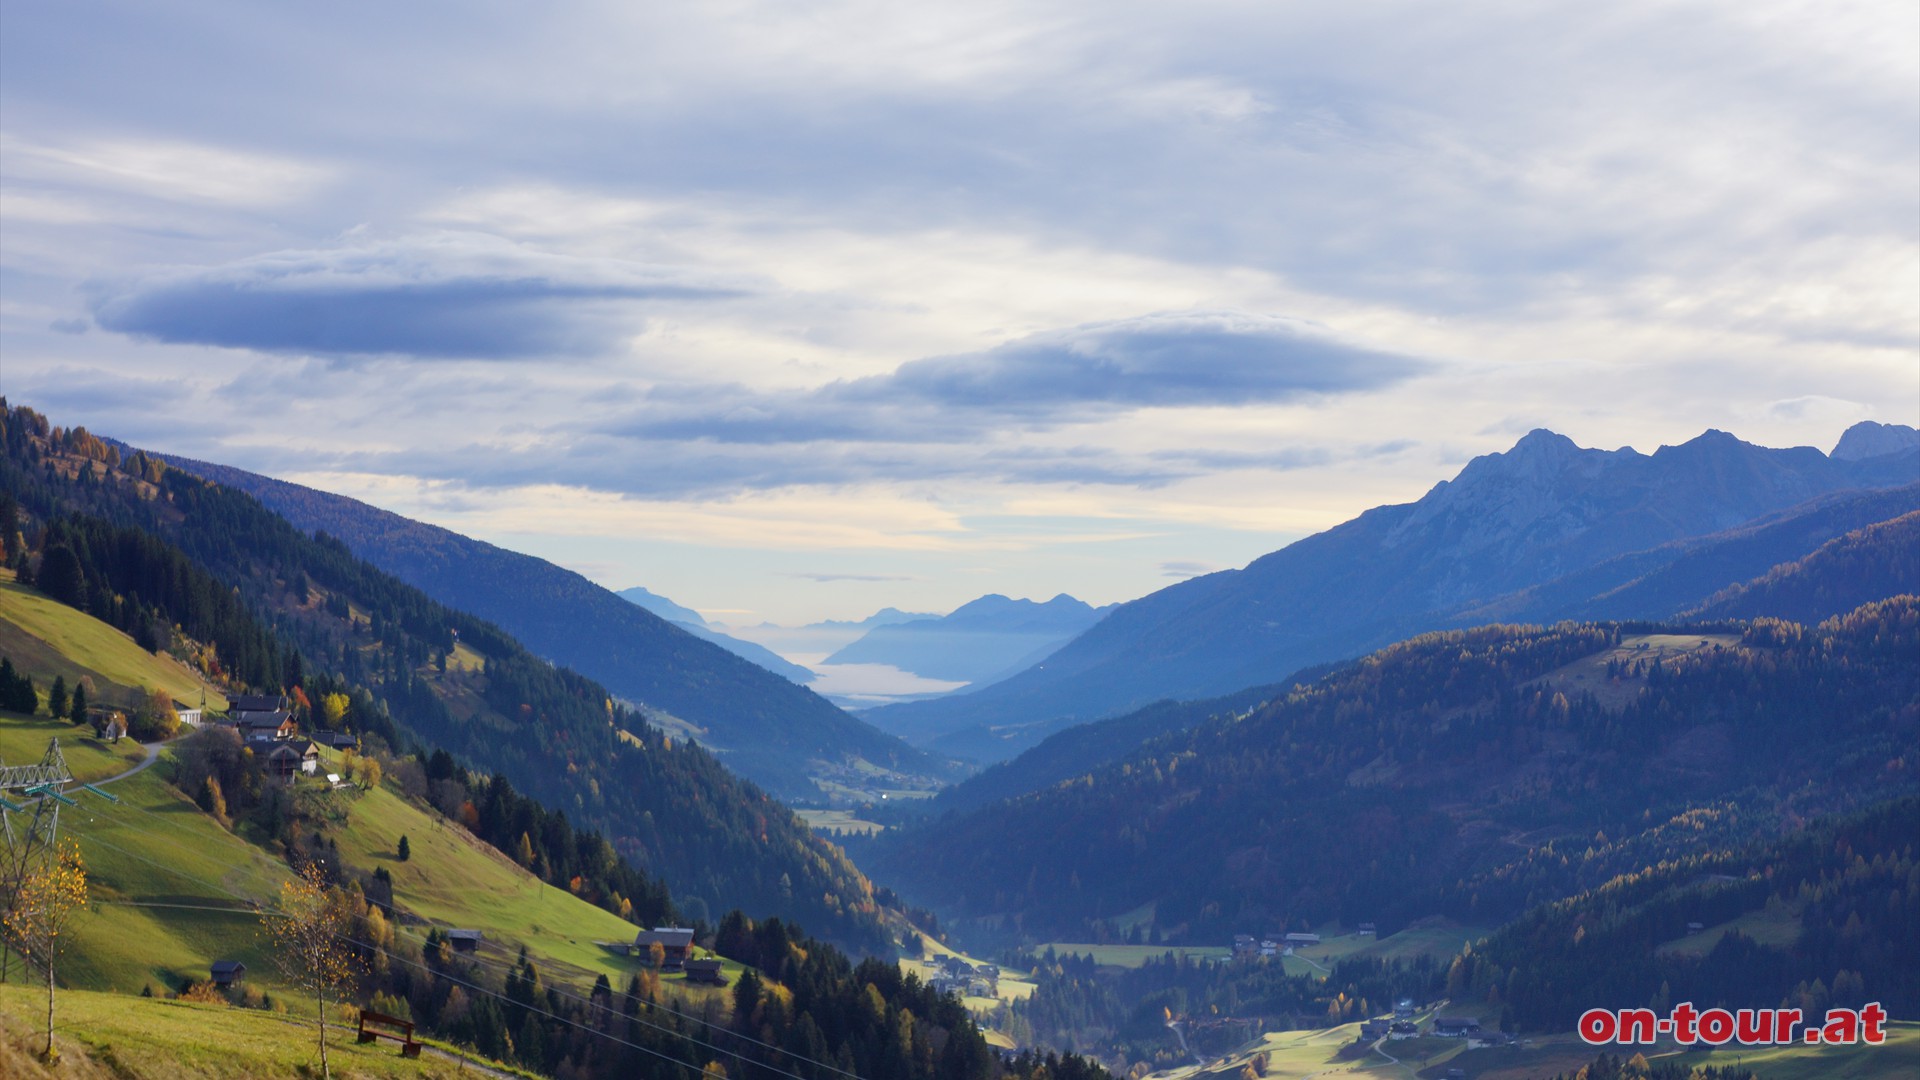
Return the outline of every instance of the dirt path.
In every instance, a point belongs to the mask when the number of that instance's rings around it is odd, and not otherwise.
[[[140,763],[119,774],[93,782],[96,786],[110,783],[125,779],[141,772],[154,764],[164,743],[157,742],[143,745],[145,752],[145,757]]]

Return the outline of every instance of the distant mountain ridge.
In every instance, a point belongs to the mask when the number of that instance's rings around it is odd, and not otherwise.
[[[342,541],[354,554],[449,606],[494,622],[538,653],[602,682],[613,693],[665,712],[705,730],[704,739],[730,767],[784,799],[804,800],[820,796],[811,774],[820,767],[842,767],[852,758],[917,776],[944,776],[947,769],[940,760],[868,725],[807,690],[744,659],[561,567],[336,495],[222,465],[168,457],[173,466],[249,494],[304,532],[324,532]]]
[[[1538,623],[1568,616],[1542,615],[1543,611],[1571,612],[1574,618],[1646,620],[1780,617],[1811,625],[1875,600],[1907,594],[1920,595],[1920,484],[1879,491],[1852,491],[1824,497],[1741,528],[1622,557],[1520,596],[1537,607],[1514,607],[1511,602],[1493,603],[1472,613],[1481,622]],[[1306,668],[1280,683],[1197,701],[1161,701],[1137,710],[1061,730],[1028,750],[941,791],[925,808],[927,816],[973,809],[1043,789],[1144,751],[1146,743],[1268,703],[1358,661]],[[1619,588],[1610,583],[1642,573]]]
[[[1194,699],[1230,693],[1427,630],[1471,623],[1467,613],[1494,599],[1549,582],[1625,554],[1725,530],[1835,491],[1902,486],[1920,480],[1920,448],[1852,459],[1831,457],[1813,448],[1767,449],[1715,430],[1651,454],[1583,449],[1564,436],[1536,429],[1508,451],[1479,457],[1414,503],[1381,507],[1233,570],[1193,578],[1124,605],[1035,666],[979,691],[871,710],[864,717],[915,742],[989,761],[1004,757],[1065,726],[1120,713],[1161,698]],[[1842,443],[1866,447],[1867,432]]]
[[[620,597],[650,611],[695,636],[710,642],[792,682],[804,686],[816,677],[814,671],[792,662],[760,644],[733,637],[714,628],[697,612],[642,587],[634,587],[615,593]]]
[[[967,603],[947,615],[881,625],[827,657],[826,664],[869,663],[884,664],[928,678],[971,683],[989,682],[1027,668],[1092,625],[1107,609],[1097,609],[1063,592],[1044,602],[989,594]]]

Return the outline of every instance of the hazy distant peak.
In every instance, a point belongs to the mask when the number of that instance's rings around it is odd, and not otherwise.
[[[1861,421],[1848,428],[1842,435],[1829,456],[1837,460],[1860,460],[1899,452],[1920,446],[1920,432],[1910,425],[1886,424],[1873,421]]]
[[[1044,602],[1030,599],[1014,599],[998,593],[984,595],[957,608],[945,618],[950,619],[972,616],[1003,615],[1015,613],[1043,614],[1048,615],[1071,612],[1077,613],[1091,611],[1091,606],[1063,592]]]
[[[638,586],[619,591],[617,595],[669,621],[685,623],[703,627],[708,625],[706,621],[697,611],[683,606],[667,598],[654,593],[643,587]]]

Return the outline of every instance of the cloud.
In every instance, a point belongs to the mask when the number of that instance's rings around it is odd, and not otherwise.
[[[1163,576],[1184,579],[1215,572],[1221,568],[1211,563],[1187,560],[1171,560],[1160,562],[1159,568]]]
[[[640,328],[632,302],[661,299],[712,299],[742,295],[746,279],[697,274],[628,261],[550,254],[477,233],[447,232],[331,248],[274,252],[218,266],[176,269],[125,282],[91,284],[93,320],[106,329],[144,339],[303,355],[406,355],[414,357],[496,359],[591,355]]]
[[[1034,334],[985,351],[910,361],[889,374],[839,381],[806,391],[758,392],[742,385],[661,387],[649,396],[650,410],[608,429],[614,433],[656,439],[700,439],[726,443],[792,443],[826,441],[959,442],[1008,426],[1041,430],[1147,408],[1273,404],[1381,388],[1436,368],[1430,361],[1348,342],[1315,323],[1271,315],[1214,311],[1156,314]]]

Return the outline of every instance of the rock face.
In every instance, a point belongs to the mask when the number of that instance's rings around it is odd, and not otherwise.
[[[1899,453],[1920,446],[1920,431],[1911,426],[1863,421],[1849,428],[1842,436],[1830,456],[1834,459],[1852,461]]]
[[[1725,530],[1835,491],[1908,485],[1920,476],[1920,448],[1858,458],[1830,457],[1813,448],[1768,449],[1716,430],[1649,454],[1580,448],[1564,436],[1536,429],[1508,451],[1477,458],[1415,503],[1381,507],[1234,570],[1191,579],[1122,606],[1039,664],[980,691],[869,711],[863,717],[911,740],[986,759],[1003,757],[1062,727],[1119,713],[1162,698],[1205,698],[1280,679],[1308,665],[1349,657],[1407,636],[1469,621],[1465,613],[1497,597],[1534,587],[1619,556]]]

